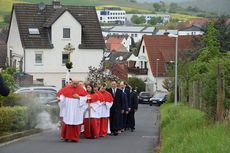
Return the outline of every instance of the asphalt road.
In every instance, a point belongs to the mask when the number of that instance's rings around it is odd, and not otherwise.
[[[146,105],[139,105],[139,109],[136,115],[136,128],[135,132],[127,131],[117,136],[108,136],[103,138],[95,139],[86,139],[81,137],[79,143],[68,142],[64,142],[60,140],[60,131],[47,131],[40,134],[25,138],[13,143],[11,143],[0,148],[0,153],[155,153],[154,149],[156,145],[158,138],[159,131],[158,124],[158,107]]]

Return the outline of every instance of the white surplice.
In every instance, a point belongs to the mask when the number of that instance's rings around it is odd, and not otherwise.
[[[106,102],[106,104],[101,103],[101,116],[100,114],[101,118],[110,117],[110,109],[112,106],[113,102]]]
[[[99,100],[96,102],[90,103],[90,105],[92,108],[90,110],[90,118],[100,118],[100,105],[101,105]],[[85,118],[89,118],[89,112],[87,108],[86,107],[85,114]],[[88,104],[87,102],[87,106],[88,108]]]
[[[79,125],[83,123],[83,116],[84,112],[88,105],[86,102],[87,98],[87,96],[83,97],[80,97],[80,99],[70,98],[66,97],[62,98],[64,99],[64,106],[61,107],[64,107],[63,116],[63,122],[64,120],[65,124],[72,125]]]
[[[65,108],[65,97],[62,95],[60,95],[60,102],[58,103],[60,110],[60,117],[63,117],[64,116]]]

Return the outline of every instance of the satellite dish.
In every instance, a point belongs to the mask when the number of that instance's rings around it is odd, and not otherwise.
[[[40,10],[44,10],[46,6],[44,2],[40,2],[38,6]]]

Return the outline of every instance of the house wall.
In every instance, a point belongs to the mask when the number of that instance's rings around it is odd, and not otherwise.
[[[64,63],[62,65],[62,54],[65,53],[64,49],[69,42],[75,50],[70,54],[70,60],[73,64],[73,68],[71,70],[70,77],[72,78],[76,77],[80,80],[86,80],[89,71],[88,68],[90,66],[98,67],[103,57],[103,49],[79,49],[78,47],[81,42],[81,26],[79,22],[67,11],[60,16],[52,26],[51,40],[54,47],[53,49],[25,49],[26,54],[25,55],[26,65],[25,72],[29,74],[34,76],[34,80],[39,79],[43,79],[45,85],[54,85],[61,89],[62,84],[62,80],[65,79],[66,72],[67,70]],[[9,33],[13,35],[9,38],[11,38],[8,44],[12,44],[15,49],[16,47],[20,48],[20,54],[22,54],[23,48],[18,47],[21,41],[17,35],[14,31],[18,31],[14,29]],[[35,57],[36,53],[42,54],[42,64],[35,64]],[[70,38],[63,38],[63,28],[70,28]],[[17,25],[14,23],[11,25],[18,29]]]
[[[53,85],[57,87],[59,89],[63,88],[62,87],[62,80],[65,80],[66,76],[66,72],[55,73],[49,72],[50,73],[44,72],[40,73],[36,72],[37,73],[29,73],[34,76],[33,77],[34,80],[39,79],[44,79],[44,85]],[[69,77],[72,78],[78,78],[80,80],[85,81],[88,75],[88,73],[82,73],[70,72],[70,73]]]
[[[120,24],[124,24],[126,19],[125,20],[126,16],[126,11],[122,10],[97,10],[97,14],[99,22],[108,23],[113,23]],[[104,13],[102,16],[101,12]],[[119,23],[118,22],[119,20]]]
[[[129,36],[126,40],[125,37],[122,42],[122,44],[125,46],[123,47],[127,47],[126,48],[129,52],[131,43],[131,38]]]
[[[24,54],[24,51],[22,45],[17,22],[15,12],[15,10],[14,9],[12,16],[11,26],[10,26],[8,38],[7,45],[7,54],[9,65],[10,63],[10,50],[12,50],[12,54],[13,56],[12,61],[16,60],[16,68],[19,68],[19,62],[22,56],[23,58]]]
[[[178,31],[178,35],[203,35],[204,32],[200,31]]]
[[[143,68],[144,68],[143,66],[141,67],[141,61],[143,62],[147,61],[147,65],[148,73],[147,75],[137,75],[129,74],[128,77],[137,77],[143,80],[146,84],[146,91],[151,92],[149,93],[154,93],[152,92],[156,91],[156,83],[157,81],[158,90],[165,91],[167,90],[162,87],[163,83],[163,81],[168,77],[157,77],[153,76],[151,69],[150,62],[149,64],[149,59],[147,54],[146,47],[145,47],[145,51],[143,53],[143,46],[144,46],[146,46],[144,41],[143,40],[139,51],[138,58],[138,60],[135,65],[135,67]]]

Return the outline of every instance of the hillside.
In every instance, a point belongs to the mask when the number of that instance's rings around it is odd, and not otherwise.
[[[68,5],[89,5],[93,6],[108,5],[115,5],[119,6],[132,8],[134,9],[138,9],[151,10],[153,6],[145,3],[136,4],[138,3],[129,2],[126,0],[61,0],[61,4]],[[42,1],[40,0],[24,0],[22,1],[33,3],[39,3]],[[52,0],[42,0],[43,2],[47,4],[51,4],[52,2]]]
[[[230,14],[230,8],[229,10],[230,4],[230,0],[217,0],[219,1],[215,0],[191,0],[193,1],[184,2],[180,3],[181,6],[186,7],[190,6],[194,7],[198,7],[200,9],[204,11],[213,12],[220,14]]]

